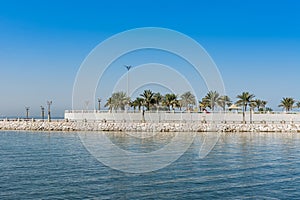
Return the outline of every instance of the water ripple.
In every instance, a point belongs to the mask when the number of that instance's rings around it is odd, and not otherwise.
[[[270,133],[253,133],[225,134],[210,154],[204,159],[198,158],[199,146],[198,139],[181,158],[171,165],[161,170],[144,174],[128,174],[113,170],[103,165],[90,155],[82,145],[76,133],[13,132],[0,132],[0,199],[212,199],[297,199],[300,195],[300,134]],[[110,137],[113,142],[121,147],[127,148],[137,152],[147,152],[159,147],[170,140],[148,139],[139,142],[135,138],[123,136],[119,137],[116,132]],[[200,138],[204,136],[199,134]]]

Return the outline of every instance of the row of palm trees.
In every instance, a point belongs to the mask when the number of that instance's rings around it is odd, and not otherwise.
[[[173,93],[168,93],[164,95],[160,94],[159,92],[155,93],[150,90],[143,90],[145,91],[136,98],[137,99],[132,100],[127,96],[125,92],[119,92],[113,93],[111,97],[106,101],[105,107],[108,107],[110,111],[115,110],[125,110],[125,106],[132,107],[135,112],[137,107],[138,110],[145,109],[148,111],[153,110],[164,110],[169,111],[177,109],[188,111],[192,111],[196,105],[196,100],[195,96],[190,92],[186,92],[180,96]],[[209,108],[212,112],[219,108],[225,111],[231,107],[234,104],[241,107],[243,115],[243,120],[245,123],[245,113],[249,107],[250,113],[250,122],[252,122],[252,114],[255,109],[259,112],[273,111],[272,109],[266,106],[268,102],[264,100],[258,99],[255,98],[255,95],[248,92],[244,92],[241,94],[236,96],[237,100],[235,103],[232,102],[229,96],[224,95],[220,95],[217,91],[209,91],[204,98],[203,98],[198,102],[199,104],[200,111],[205,111]],[[285,111],[290,112],[294,107],[300,108],[300,102],[298,102],[293,98],[288,97],[281,100],[279,107],[282,107]]]
[[[254,99],[255,95],[248,92],[244,92],[241,94],[236,96],[237,100],[235,103],[236,106],[238,106],[242,107],[243,118],[243,122],[245,122],[245,114],[247,110],[248,107],[250,107],[250,122],[252,122],[252,113],[257,107],[257,111],[262,112],[269,111],[273,110],[270,108],[266,108],[267,103],[268,102],[260,99]],[[229,110],[233,103],[229,97],[225,95],[221,96],[218,92],[214,91],[209,91],[206,96],[201,100],[203,101],[199,101],[200,109],[204,111],[207,107],[214,111],[216,107],[220,107],[225,112],[227,107]]]
[[[159,92],[155,93],[150,90],[145,90],[142,94],[132,101],[124,92],[119,92],[113,93],[111,97],[106,101],[105,107],[107,107],[111,110],[125,110],[125,106],[131,106],[135,111],[137,107],[139,111],[143,107],[147,110],[175,110],[175,108],[179,108],[181,110],[184,108],[186,111],[191,110],[196,106],[196,100],[195,96],[190,92],[186,92],[180,96],[173,93],[168,93],[164,95],[160,94]],[[199,105],[200,111],[206,110],[208,107],[211,111],[215,111],[216,108],[220,108],[224,111],[233,104],[230,98],[225,95],[221,96],[218,92],[214,91],[209,91],[206,96],[199,101]],[[243,110],[247,111],[247,105],[254,109],[255,107],[259,111],[264,111],[266,106],[267,102],[259,99],[254,99],[255,95],[245,92],[237,96],[238,100],[236,103],[238,106],[242,106]]]
[[[147,110],[153,110],[157,109],[164,110],[173,110],[176,108],[188,110],[193,110],[196,104],[196,99],[194,95],[190,92],[186,92],[179,96],[172,93],[168,93],[164,95],[160,94],[159,92],[155,93],[150,90],[146,90],[139,96],[133,100],[128,97],[125,92],[119,92],[113,93],[111,97],[106,101],[105,107],[109,107],[110,110],[125,110],[125,106],[131,106],[135,111],[137,107],[139,111],[143,107]],[[221,96],[218,92],[214,91],[209,91],[206,95],[199,103],[199,107],[201,111],[206,110],[208,107],[211,111],[215,111],[217,108],[221,108],[225,112],[233,103],[229,97],[225,95]],[[259,99],[255,99],[255,95],[248,92],[244,92],[238,96],[237,94],[235,105],[240,106],[242,110],[247,111],[248,106],[253,111],[256,109],[261,112],[266,111],[272,111],[271,108],[266,107],[267,101]],[[286,111],[290,111],[294,108],[300,108],[300,103],[293,98],[283,98],[278,106],[281,107]]]
[[[170,111],[178,108],[181,110],[184,106],[186,110],[192,110],[196,103],[196,99],[194,95],[190,92],[186,92],[180,96],[180,100],[177,95],[173,93],[170,93],[163,95],[158,92],[156,93],[150,90],[145,90],[141,95],[132,101],[124,92],[119,92],[113,93],[111,97],[106,101],[105,107],[108,107],[110,111],[115,110],[125,110],[125,107],[128,106],[132,107],[135,112],[137,107],[139,111],[143,108],[142,107],[149,111],[150,110],[166,110]]]

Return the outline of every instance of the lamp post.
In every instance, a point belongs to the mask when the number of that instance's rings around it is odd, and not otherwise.
[[[26,111],[26,118],[28,121],[29,115],[29,111],[30,107],[25,107]]]
[[[127,70],[127,96],[129,99],[129,70],[133,67],[130,65],[124,65]],[[129,105],[125,107],[127,107],[127,109],[125,111],[127,112]]]
[[[129,97],[129,70],[133,67],[130,65],[124,65],[128,72],[127,75],[127,97]]]
[[[51,122],[51,109],[52,101],[47,101],[48,109],[48,122]]]
[[[41,107],[41,115],[43,122],[44,120],[44,112],[45,108],[43,106],[39,106]]]
[[[98,111],[100,111],[100,108],[101,98],[98,98]]]

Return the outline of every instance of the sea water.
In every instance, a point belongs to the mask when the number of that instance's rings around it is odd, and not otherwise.
[[[199,146],[193,143],[190,147],[177,161],[162,169],[146,173],[127,173],[113,169],[99,162],[83,145],[78,134],[89,134],[83,133],[4,131],[0,133],[0,199],[213,199],[300,199],[300,133],[236,133],[222,134],[218,142],[209,154],[203,160],[198,157]],[[121,148],[136,152],[150,152],[162,147],[168,143],[173,134],[156,137],[141,139],[122,133],[112,133],[98,133],[106,134],[112,142]],[[202,137],[204,133],[197,133],[197,137]]]

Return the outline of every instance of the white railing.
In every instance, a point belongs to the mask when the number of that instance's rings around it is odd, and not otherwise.
[[[107,110],[65,110],[65,113],[141,113],[142,111],[143,110],[138,111],[140,110],[111,110],[113,111]],[[145,111],[145,113],[180,113],[178,114],[185,113],[195,113],[214,114],[242,114],[242,112],[241,111],[237,112],[233,111],[222,111],[206,112],[188,111],[182,111],[178,110],[172,111],[174,110],[168,111],[158,111],[153,110],[149,111]],[[300,112],[298,111],[292,111],[288,112],[282,111],[262,112],[258,112],[257,111],[253,112],[254,116],[256,114],[300,114]],[[250,111],[246,111],[245,113],[250,115]]]

